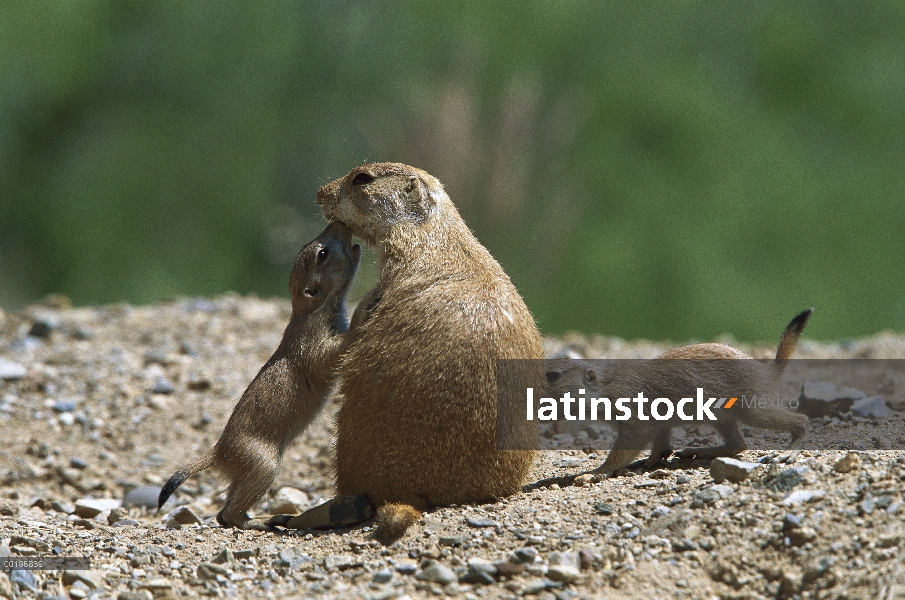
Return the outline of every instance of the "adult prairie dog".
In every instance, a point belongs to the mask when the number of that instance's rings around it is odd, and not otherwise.
[[[250,529],[267,529],[268,525],[260,519],[249,519],[247,512],[266,492],[274,481],[285,448],[299,435],[321,410],[327,398],[337,360],[344,346],[345,332],[348,328],[345,299],[360,260],[360,246],[351,244],[352,231],[338,223],[332,223],[314,240],[301,249],[291,271],[289,284],[292,306],[292,315],[279,346],[248,387],[235,407],[219,439],[209,452],[172,476],[161,490],[158,509],[184,480],[202,470],[213,467],[229,481],[226,503],[216,518],[221,525]]]
[[[532,465],[535,451],[498,451],[496,444],[497,397],[496,360],[503,358],[541,359],[541,338],[531,314],[503,269],[466,226],[438,180],[424,171],[400,164],[366,164],[318,190],[318,201],[327,220],[342,222],[377,251],[380,271],[379,282],[355,312],[349,349],[341,361],[338,389],[344,400],[337,417],[336,462],[338,494],[365,494],[378,508],[377,538],[387,541],[398,538],[425,508],[439,505],[488,502],[518,492]],[[543,368],[529,368],[515,376],[517,385],[543,384]],[[527,427],[524,436],[537,435]]]
[[[812,311],[808,309],[797,315],[784,330],[772,365],[767,366],[739,351],[723,344],[709,343],[686,346],[667,351],[652,360],[620,362],[598,373],[591,364],[581,361],[564,361],[566,366],[546,371],[547,392],[554,396],[583,389],[587,395],[615,398],[633,396],[641,391],[649,398],[678,398],[689,395],[697,388],[724,390],[734,395],[756,395],[772,390],[788,359],[792,354]],[[725,442],[722,446],[707,448],[687,448],[677,453],[677,457],[709,459],[724,456],[734,456],[748,448],[741,428],[742,424],[758,428],[791,432],[790,450],[807,431],[808,418],[804,415],[773,407],[747,408],[741,403],[733,408],[719,411],[718,421],[706,421],[715,428]],[[687,423],[676,414],[666,420],[632,418],[614,421],[617,431],[617,438],[605,461],[593,472],[607,475],[629,464],[647,444],[651,444],[651,453],[645,464],[649,469],[673,453],[670,438],[672,428]]]

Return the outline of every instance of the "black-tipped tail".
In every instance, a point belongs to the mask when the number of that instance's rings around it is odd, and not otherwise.
[[[166,483],[163,487],[158,498],[158,511],[162,507],[176,489],[187,479],[193,475],[214,465],[215,459],[215,450],[212,450],[201,458],[175,473]]]
[[[774,362],[774,366],[781,371],[784,368],[786,360],[792,355],[798,342],[800,336],[810,317],[813,312],[814,308],[808,308],[795,316],[787,326],[783,333],[778,346]]]
[[[159,495],[157,508],[158,512],[177,488],[189,477],[190,473],[183,471],[178,471],[164,485]]]

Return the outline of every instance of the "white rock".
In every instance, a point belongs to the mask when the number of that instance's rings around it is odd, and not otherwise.
[[[25,366],[21,364],[4,358],[0,358],[0,379],[9,380],[16,380],[24,378],[27,374],[27,370]]]
[[[762,467],[761,463],[754,463],[742,461],[733,458],[723,457],[719,457],[712,461],[710,469],[710,474],[717,483],[727,480],[736,483],[745,480],[750,475]]]
[[[267,511],[271,514],[298,514],[304,511],[310,505],[310,498],[304,491],[287,486],[279,489],[269,503]]]
[[[580,558],[578,552],[551,552],[548,556],[549,565],[547,573],[547,577],[554,581],[559,581],[567,583],[571,583],[577,580],[580,575]]]
[[[787,506],[792,506],[797,504],[817,501],[825,497],[826,493],[824,490],[796,490],[787,495],[783,500],[783,504]]]
[[[75,501],[75,514],[83,518],[89,519],[94,517],[105,511],[109,511],[115,508],[119,508],[121,504],[120,500],[114,499],[103,499],[83,498]]]

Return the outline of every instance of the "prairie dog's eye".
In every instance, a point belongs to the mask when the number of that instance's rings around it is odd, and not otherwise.
[[[320,290],[316,288],[305,288],[304,292],[305,296],[312,298],[317,296],[320,292]]]
[[[329,254],[328,248],[324,247],[319,250],[316,257],[316,262],[319,264],[323,263],[327,258]]]
[[[374,177],[365,172],[361,172],[356,175],[353,179],[352,183],[357,186],[366,185],[374,181]]]
[[[545,373],[545,377],[548,383],[555,383],[560,379],[562,375],[559,371],[552,370]]]

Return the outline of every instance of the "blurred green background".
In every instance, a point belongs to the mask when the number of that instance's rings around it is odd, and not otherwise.
[[[863,336],[888,328],[905,331],[905,14],[899,1],[847,2],[284,2],[234,3],[86,0],[75,2],[8,0],[0,5],[0,305],[11,310],[51,292],[65,293],[78,305],[236,292],[285,296],[293,256],[325,225],[313,201],[318,187],[365,161],[401,161],[440,177],[468,224],[510,273],[546,335],[569,330],[658,339],[707,339],[726,331],[743,340],[775,340],[788,320],[803,307],[817,307],[806,336],[823,339]],[[357,295],[376,278],[372,259],[361,274]]]

